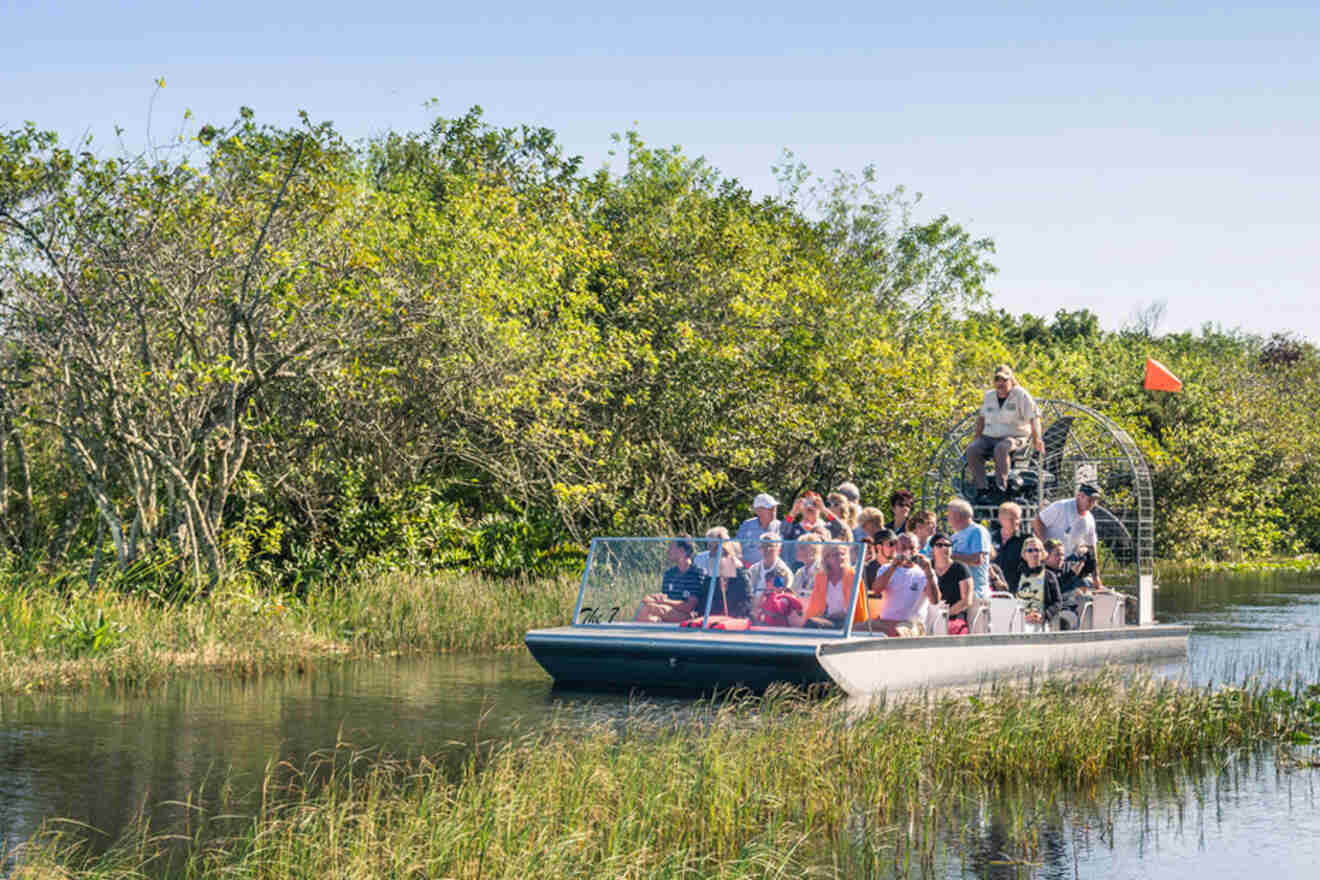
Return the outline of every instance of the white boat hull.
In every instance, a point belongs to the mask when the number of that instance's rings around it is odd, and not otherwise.
[[[852,696],[861,696],[884,692],[974,684],[1054,674],[1109,664],[1125,665],[1185,657],[1190,627],[1175,625],[1155,625],[1138,627],[1029,634],[942,636],[901,639],[856,638],[819,645],[817,659],[831,680]]]
[[[1190,626],[1158,625],[1048,633],[887,638],[858,635],[845,639],[798,634],[738,633],[624,626],[575,626],[529,632],[525,641],[543,667],[559,682],[602,687],[654,687],[704,689],[743,685],[760,690],[777,681],[801,685],[830,681],[852,696],[964,685],[1055,674],[1096,666],[1178,659],[1186,655]]]

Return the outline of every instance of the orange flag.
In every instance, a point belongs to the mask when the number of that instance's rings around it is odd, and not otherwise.
[[[1145,389],[1172,392],[1179,392],[1182,388],[1182,382],[1175,375],[1159,362],[1151,358],[1147,358],[1145,366],[1145,374],[1144,385]]]

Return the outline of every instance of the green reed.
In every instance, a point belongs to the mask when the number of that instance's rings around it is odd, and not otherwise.
[[[660,715],[583,729],[565,720],[489,752],[475,752],[457,774],[425,759],[398,761],[344,749],[317,756],[295,772],[269,772],[255,814],[239,832],[207,828],[207,818],[234,810],[224,803],[202,809],[170,871],[184,877],[660,877],[901,876],[928,872],[966,832],[967,817],[987,795],[1043,785],[1085,791],[1110,778],[1128,778],[1266,743],[1298,743],[1320,727],[1320,688],[1195,690],[1150,678],[1128,679],[1111,670],[1092,678],[994,689],[969,696],[927,696],[858,711],[837,699],[817,701],[786,691],[710,704],[695,719]],[[102,856],[87,857],[52,833],[37,836],[19,852],[24,875],[94,877],[163,874],[171,839],[143,830]],[[1004,818],[1015,858],[1030,862],[1039,846],[1034,802],[1018,796],[1018,812]]]
[[[386,573],[321,585],[304,596],[271,591],[241,580],[170,601],[150,593],[126,593],[111,589],[65,589],[13,580],[0,582],[0,694],[104,684],[118,686],[152,684],[186,671],[210,670],[229,675],[249,676],[295,668],[316,659],[395,653],[494,650],[519,646],[527,628],[570,618],[577,582],[569,577],[530,581],[498,580],[457,573],[426,575]]]

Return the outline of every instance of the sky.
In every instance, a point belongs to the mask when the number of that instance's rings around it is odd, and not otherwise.
[[[1320,222],[1320,3],[1256,7],[1191,3],[948,2],[923,13],[914,3],[723,3],[607,4],[354,2],[105,3],[10,0],[0,10],[0,131],[32,121],[71,140],[90,133],[99,151],[137,150],[177,135],[190,109],[198,122],[227,123],[243,105],[271,123],[290,123],[301,108],[352,138],[423,129],[437,116],[454,117],[479,104],[491,124],[547,126],[592,169],[610,161],[613,134],[635,129],[651,145],[678,145],[763,195],[777,192],[771,168],[787,149],[819,175],[876,167],[881,184],[920,193],[924,215],[945,214],[996,245],[993,305],[1018,313],[1090,308],[1108,329],[1119,329],[1153,306],[1163,308],[1160,332],[1194,330],[1210,323],[1260,334],[1292,333],[1320,343]]]

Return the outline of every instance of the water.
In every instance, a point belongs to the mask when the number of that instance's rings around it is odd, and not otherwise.
[[[381,661],[314,667],[304,674],[233,683],[206,678],[179,681],[149,693],[124,695],[109,692],[0,698],[0,840],[13,847],[54,817],[73,820],[94,849],[108,845],[145,812],[157,829],[186,820],[188,800],[227,785],[240,794],[255,790],[267,767],[284,759],[301,764],[312,753],[345,744],[401,757],[423,754],[460,764],[476,742],[499,741],[536,728],[552,716],[586,723],[608,719],[625,723],[632,712],[684,713],[692,702],[662,697],[643,710],[625,696],[559,693],[525,651],[490,656]],[[1042,832],[1036,852],[1004,853],[1003,816],[1023,813],[1002,803],[982,803],[964,825],[937,873],[954,877],[1236,877],[1253,868],[1268,867],[1271,877],[1320,877],[1320,827],[1315,770],[1281,770],[1269,754],[1223,756],[1221,765],[1155,785],[1162,795],[1134,794],[1120,787],[1083,798],[1062,797],[1032,813]],[[1237,578],[1166,587],[1159,596],[1160,620],[1194,624],[1187,662],[1163,672],[1196,683],[1242,680],[1247,675],[1320,681],[1320,583],[1281,579]]]

